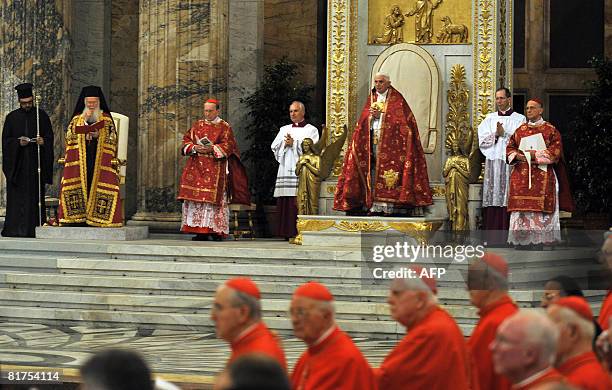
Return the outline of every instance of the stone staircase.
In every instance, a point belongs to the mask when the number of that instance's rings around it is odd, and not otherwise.
[[[20,239],[0,239],[0,320],[63,326],[84,325],[106,327],[136,326],[144,331],[155,329],[195,330],[209,333],[214,327],[209,317],[214,291],[223,280],[238,275],[248,275],[257,282],[264,298],[262,302],[264,319],[269,326],[282,334],[291,334],[291,326],[287,316],[291,295],[296,286],[308,280],[317,280],[326,283],[336,298],[337,319],[341,327],[353,335],[381,339],[397,339],[403,335],[404,329],[389,317],[386,301],[387,291],[384,287],[374,287],[363,282],[361,253],[358,248],[336,248],[314,249],[290,245],[284,242],[270,240],[210,242],[190,242],[182,236],[160,235],[144,241],[114,242]],[[584,249],[567,248],[548,252],[521,252],[505,249],[496,251],[506,257],[511,265],[511,293],[521,306],[530,307],[539,303],[543,282],[551,277],[551,272],[585,278],[596,266]],[[439,284],[439,301],[459,323],[466,335],[470,333],[477,319],[477,311],[470,304],[464,281],[465,263],[451,265]],[[602,291],[589,291],[595,309],[603,296]]]

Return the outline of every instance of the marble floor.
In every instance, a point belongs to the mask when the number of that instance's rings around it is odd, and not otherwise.
[[[229,355],[229,349],[226,343],[216,338],[214,334],[208,333],[204,334],[185,331],[158,330],[144,333],[135,328],[92,328],[80,326],[66,327],[54,327],[36,324],[0,322],[0,363],[6,367],[30,367],[58,369],[75,374],[82,363],[95,352],[107,348],[125,348],[137,351],[145,358],[157,376],[178,383],[212,383],[212,377],[222,369]],[[378,366],[390,349],[395,345],[396,341],[367,340],[362,338],[354,340],[372,366]],[[305,348],[304,344],[296,338],[283,338],[283,344],[290,369]]]

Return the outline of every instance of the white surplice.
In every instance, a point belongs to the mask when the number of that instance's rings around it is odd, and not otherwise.
[[[298,182],[298,178],[295,173],[296,164],[302,153],[301,144],[305,138],[311,138],[315,144],[319,139],[319,134],[317,128],[310,124],[307,124],[303,127],[295,127],[291,124],[280,128],[279,132],[273,142],[271,148],[276,159],[279,163],[274,193],[274,197],[282,197],[287,196],[292,197],[296,196]],[[285,137],[288,133],[294,140],[292,147],[285,146]]]
[[[509,116],[500,116],[498,112],[494,112],[488,114],[478,127],[479,147],[486,159],[483,186],[483,207],[507,207],[507,201],[510,171],[510,167],[506,162],[506,147],[509,139],[520,125],[527,121],[524,115],[514,112]],[[497,125],[499,121],[504,129],[504,135],[496,138]]]

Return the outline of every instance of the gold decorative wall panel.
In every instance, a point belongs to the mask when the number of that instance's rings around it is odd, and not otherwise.
[[[369,0],[368,5],[368,43],[388,45],[399,43],[434,44],[468,44],[472,42],[471,32],[472,28],[472,0],[405,0],[401,1],[395,0]]]
[[[352,9],[357,7],[355,0],[330,0],[328,4],[328,35],[327,86],[326,104],[327,110],[326,122],[332,140],[340,136],[345,125],[352,129],[349,116],[351,109],[351,90],[350,86],[356,77],[355,43],[352,37],[356,36],[356,31],[350,31],[355,28],[356,23],[351,21],[356,18],[356,13]],[[338,159],[333,172],[333,176],[339,176],[343,155]]]
[[[508,59],[506,47],[507,43],[507,37],[509,37],[508,30],[507,20],[506,16],[507,12],[507,4],[506,0],[501,0],[499,4],[499,20],[497,24],[498,25],[499,43],[499,56],[498,61],[499,67],[499,71],[498,86],[507,86],[507,61]]]
[[[497,5],[495,0],[478,0],[474,14],[474,81],[475,79],[473,97],[473,127],[476,128],[488,113],[494,110],[494,92],[496,88],[496,80],[497,76],[496,67],[496,46],[497,30],[495,25],[497,9]]]

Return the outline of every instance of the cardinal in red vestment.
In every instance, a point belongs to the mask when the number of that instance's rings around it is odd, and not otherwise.
[[[496,373],[506,376],[513,385],[512,389],[518,389],[522,390],[533,389],[542,384],[549,384],[566,383],[566,378],[550,365],[554,360],[559,333],[555,325],[546,314],[534,309],[522,309],[507,319],[498,327],[496,336],[491,346],[494,368]]]
[[[494,340],[498,327],[504,320],[517,312],[518,308],[508,294],[508,266],[506,261],[499,255],[492,253],[487,253],[480,259],[476,259],[470,266],[468,270],[468,287],[471,301],[479,310],[479,320],[467,343],[470,353],[474,362],[480,390],[502,390],[512,388],[509,380],[501,375],[495,373],[491,354],[490,345]]]
[[[308,348],[300,357],[294,368],[291,378],[292,388],[296,390],[369,390],[377,388],[370,366],[360,351],[354,344],[350,337],[339,328],[334,319],[333,296],[325,286],[316,282],[308,282],[295,290],[291,303],[290,314],[295,335],[306,343]]]
[[[424,389],[449,389],[464,390],[477,388],[474,382],[470,357],[461,331],[451,316],[437,305],[433,290],[435,286],[433,279],[420,278],[421,272],[415,272],[415,277],[394,280],[391,285],[388,300],[392,317],[407,329],[406,335],[385,358],[379,369],[374,369],[379,389],[401,389],[405,388]]]
[[[541,99],[530,99],[526,106],[526,114],[529,122],[520,126],[511,137],[506,148],[507,162],[512,165],[507,209],[511,213],[508,243],[521,246],[547,244],[560,240],[559,210],[571,212],[574,208],[565,167],[562,156],[563,152],[561,136],[555,127],[542,119],[543,107]],[[537,145],[539,139],[543,145]],[[531,168],[527,159],[531,160]]]
[[[551,320],[558,326],[560,335],[557,349],[556,364],[558,371],[566,377],[568,382],[573,385],[585,390],[612,390],[612,382],[594,353],[592,347],[592,341],[594,333],[593,315],[589,304],[583,297],[573,296],[559,298],[546,309]]]
[[[599,313],[598,322],[603,330],[609,330],[609,321],[612,316],[612,285],[603,301]],[[610,276],[612,273],[612,235],[610,232],[606,232],[607,236],[601,249],[602,256],[602,260],[607,268]]]
[[[197,241],[206,240],[209,236],[218,241],[229,234],[229,203],[250,204],[250,196],[245,168],[240,161],[238,148],[231,128],[228,123],[219,118],[219,102],[210,98],[204,105],[204,119],[198,120],[184,136],[181,153],[189,157],[180,180],[178,199],[183,201],[181,231],[188,233],[197,233],[193,239]]]
[[[230,343],[232,351],[228,364],[243,355],[256,354],[262,354],[275,359],[286,371],[287,367],[285,356],[278,337],[270,331],[261,319],[260,291],[252,279],[239,277],[228,280],[216,290],[211,318],[215,324],[218,337]]]
[[[66,133],[65,141],[66,145],[65,163],[60,188],[58,218],[60,225],[64,225],[85,223],[90,226],[107,227],[121,227],[123,223],[121,200],[119,196],[119,177],[117,168],[114,164],[117,153],[117,132],[101,88],[96,86],[87,86],[82,89]]]
[[[342,170],[336,190],[333,209],[341,211],[358,211],[365,207],[370,212],[390,214],[396,209],[432,205],[432,199],[425,158],[415,118],[406,101],[399,91],[392,87],[388,75],[379,72],[375,77],[375,89],[371,91],[346,151]]]
[[[602,303],[601,308],[599,313],[598,322],[602,329],[603,330],[609,330],[609,321],[612,316],[612,290],[608,290],[607,294]]]

